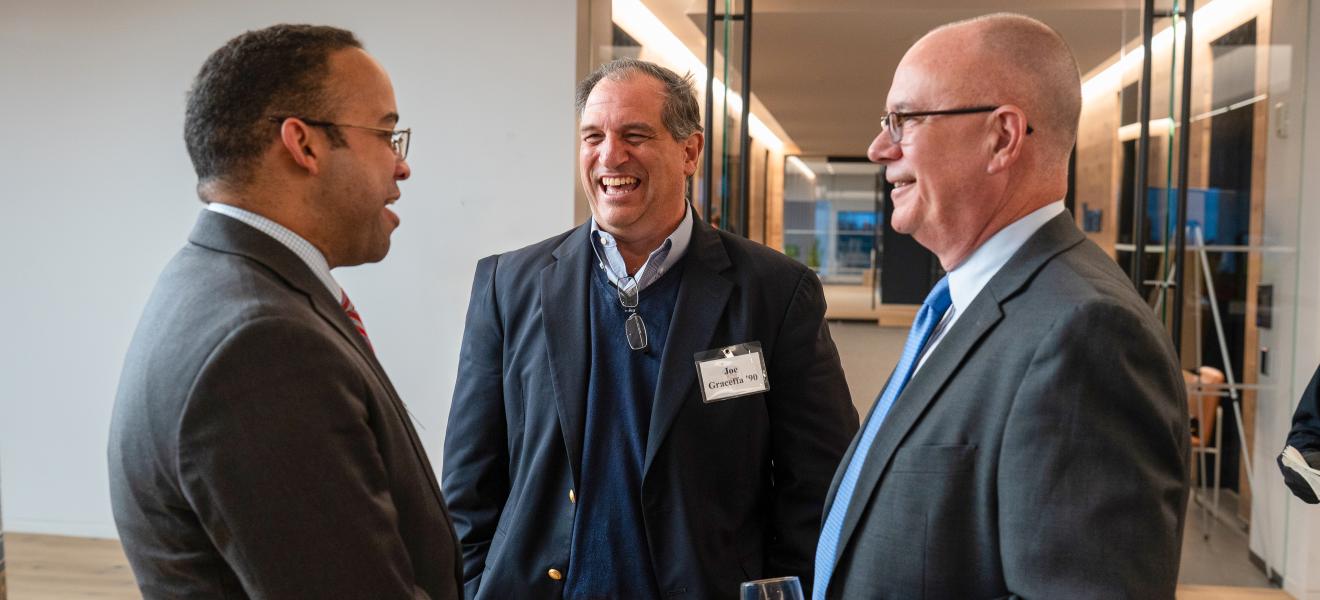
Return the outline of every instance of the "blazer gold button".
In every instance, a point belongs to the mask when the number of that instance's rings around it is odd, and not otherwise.
[[[570,489],[568,496],[570,503],[575,503],[576,499],[574,490]]]
[[[548,569],[548,576],[553,580],[558,581],[562,579],[562,573],[556,569]]]

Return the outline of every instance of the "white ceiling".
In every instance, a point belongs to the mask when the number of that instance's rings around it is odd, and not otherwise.
[[[894,69],[908,47],[925,32],[941,24],[990,12],[1009,11],[1034,16],[1060,31],[1073,49],[1083,74],[1112,58],[1123,44],[1140,36],[1140,0],[919,0],[753,0],[752,91],[802,151],[803,156],[862,156],[878,129],[878,122]],[[646,0],[660,19],[672,23],[681,15],[699,30],[704,30],[705,0]],[[1157,0],[1157,10],[1169,8],[1173,0]],[[741,31],[734,29],[734,47],[741,45]],[[732,54],[735,68],[741,61],[736,49]],[[717,1],[720,12],[725,2]],[[742,10],[740,1],[733,12]]]

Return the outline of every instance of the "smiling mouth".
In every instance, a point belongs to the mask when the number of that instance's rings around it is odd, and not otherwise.
[[[598,178],[598,187],[607,195],[622,195],[635,190],[639,187],[640,181],[638,178],[630,176],[606,176]]]

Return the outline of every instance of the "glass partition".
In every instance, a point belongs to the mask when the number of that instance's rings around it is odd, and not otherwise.
[[[1173,334],[1187,373],[1196,488],[1191,515],[1210,549],[1219,535],[1246,539],[1245,558],[1256,566],[1260,584],[1281,583],[1286,571],[1287,496],[1274,465],[1297,394],[1293,366],[1294,311],[1301,172],[1297,163],[1302,127],[1288,115],[1303,105],[1305,69],[1293,57],[1306,55],[1307,3],[1260,0],[1216,0],[1208,2],[1155,1],[1149,50],[1135,34],[1115,54],[1085,75],[1083,113],[1077,151],[1076,194],[1079,222],[1094,242],[1111,251]],[[1220,583],[1224,573],[1201,572],[1196,583]],[[1143,146],[1141,112],[1147,110],[1148,143]],[[1188,9],[1193,15],[1190,46],[1185,39]],[[1143,61],[1149,61],[1149,81],[1143,82]]]
[[[827,317],[834,319],[878,320],[883,296],[879,278],[884,220],[882,170],[880,166],[861,159],[790,156],[785,167],[783,252],[818,272],[825,287],[829,301]]]

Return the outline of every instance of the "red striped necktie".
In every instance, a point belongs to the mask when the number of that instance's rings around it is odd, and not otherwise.
[[[359,314],[350,300],[347,294],[341,288],[341,306],[352,322],[358,332],[372,349],[375,350],[371,343],[362,320]]]

